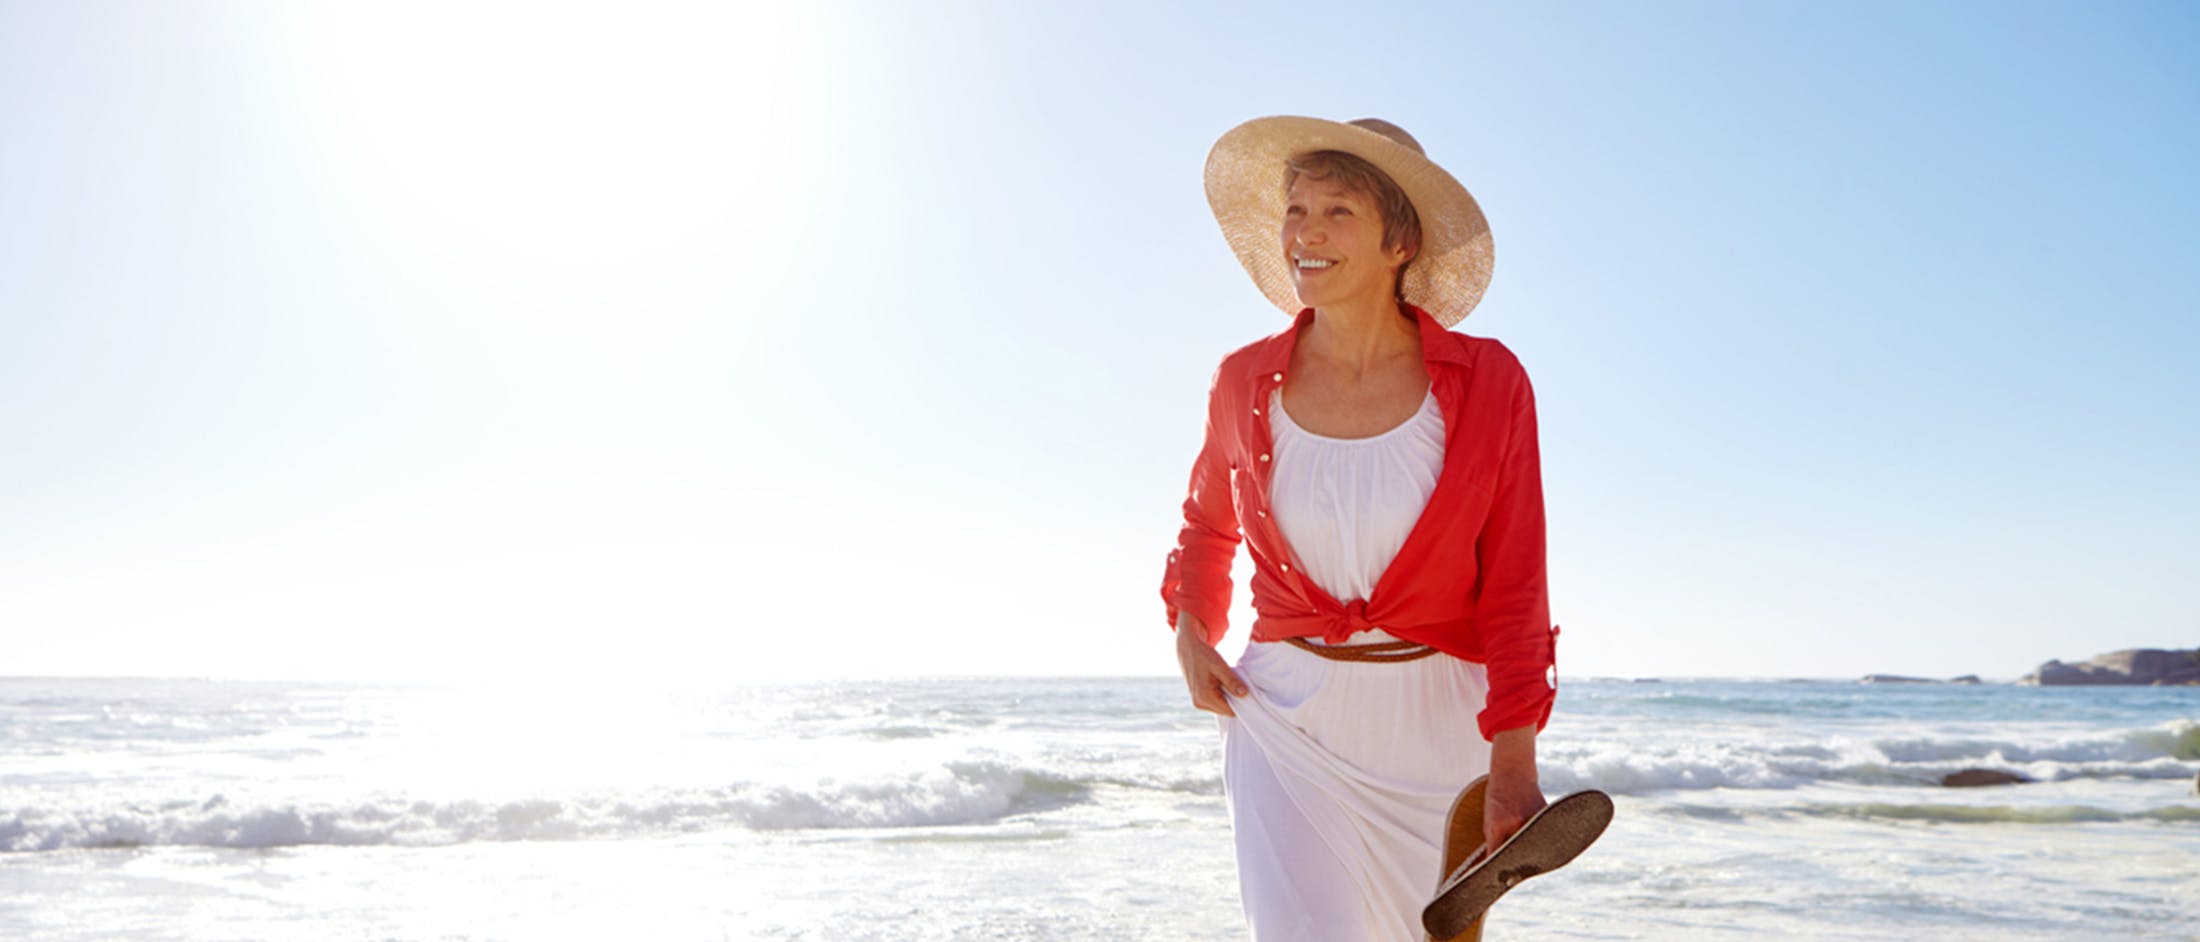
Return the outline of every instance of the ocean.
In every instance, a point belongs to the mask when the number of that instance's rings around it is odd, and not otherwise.
[[[1176,679],[932,679],[682,690],[610,689],[589,683],[510,689],[157,680],[0,679],[0,937],[12,940],[1242,940],[1214,718],[1191,710]],[[1615,795],[1618,816],[1602,841],[1569,868],[1525,884],[1493,909],[1488,939],[2200,939],[2200,689],[1848,684],[1844,682],[1566,681],[1539,750],[1547,793],[1597,787]],[[1938,780],[1967,767],[2019,772],[2033,784],[1954,790]]]

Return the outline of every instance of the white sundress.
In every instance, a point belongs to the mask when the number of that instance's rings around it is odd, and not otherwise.
[[[1398,663],[1335,661],[1284,643],[1254,642],[1236,667],[1251,693],[1230,699],[1237,717],[1222,717],[1225,790],[1232,820],[1243,902],[1256,942],[1423,942],[1419,913],[1435,890],[1445,815],[1461,787],[1488,770],[1490,748],[1475,723],[1488,695],[1485,668],[1444,654]],[[1341,603],[1366,598],[1404,542],[1440,475],[1444,440],[1443,416],[1431,392],[1407,422],[1369,439],[1335,439],[1308,433],[1289,420],[1278,391],[1269,403],[1274,455],[1271,512],[1304,574]],[[1398,640],[1376,628],[1353,635],[1350,645]]]

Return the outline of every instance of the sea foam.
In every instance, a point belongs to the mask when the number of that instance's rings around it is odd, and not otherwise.
[[[598,794],[500,801],[428,800],[404,796],[382,796],[350,801],[233,801],[217,794],[206,799],[0,808],[0,850],[16,852],[150,846],[194,846],[256,848],[313,845],[381,845],[428,846],[483,841],[564,840],[625,837],[738,828],[754,830],[936,827],[994,822],[1008,816],[1057,808],[1085,799],[1087,783],[1023,767],[994,762],[952,762],[923,773],[852,781],[822,781],[806,786],[743,784],[717,789]]]
[[[1781,789],[1828,783],[1871,785],[1937,784],[1948,774],[1968,768],[1989,768],[2017,772],[2037,781],[2088,779],[2190,779],[2194,774],[2188,762],[2200,756],[2200,724],[2179,719],[2152,727],[2099,732],[2060,739],[2027,739],[2010,736],[1867,735],[1852,739],[1834,737],[1811,743],[1716,742],[1700,735],[1665,741],[1571,740],[1556,736],[1538,755],[1543,786],[1554,793],[1592,787],[1619,794],[1726,788]]]

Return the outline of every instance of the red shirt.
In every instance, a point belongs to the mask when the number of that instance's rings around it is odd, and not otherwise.
[[[1487,667],[1491,693],[1477,723],[1485,739],[1503,730],[1546,723],[1555,694],[1550,679],[1557,629],[1549,624],[1542,492],[1532,389],[1521,363],[1500,342],[1445,330],[1423,311],[1407,306],[1419,323],[1423,357],[1447,429],[1442,470],[1419,520],[1367,599],[1342,605],[1306,578],[1269,513],[1272,438],[1265,407],[1283,381],[1299,331],[1313,320],[1312,309],[1300,312],[1291,328],[1225,356],[1213,379],[1203,445],[1193,468],[1178,547],[1170,553],[1161,591],[1172,627],[1183,610],[1200,617],[1216,644],[1226,632],[1235,547],[1245,541],[1256,565],[1252,583],[1255,642],[1316,635],[1333,644],[1371,626]]]

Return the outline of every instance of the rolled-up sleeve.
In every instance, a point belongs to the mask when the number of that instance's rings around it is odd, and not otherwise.
[[[1476,542],[1478,581],[1473,620],[1484,641],[1490,690],[1487,707],[1478,715],[1478,725],[1486,740],[1502,731],[1532,725],[1539,730],[1547,723],[1556,694],[1549,675],[1555,662],[1555,631],[1550,623],[1547,580],[1545,523],[1534,395],[1525,373],[1507,352],[1500,360],[1510,374],[1506,439],[1500,451],[1492,508]]]
[[[1233,502],[1230,451],[1221,409],[1226,368],[1218,368],[1210,387],[1207,417],[1201,448],[1192,469],[1187,497],[1183,505],[1184,523],[1175,549],[1169,553],[1161,590],[1169,626],[1175,627],[1180,612],[1191,612],[1207,626],[1209,644],[1218,643],[1227,632],[1227,616],[1232,590],[1231,571],[1241,534]]]

